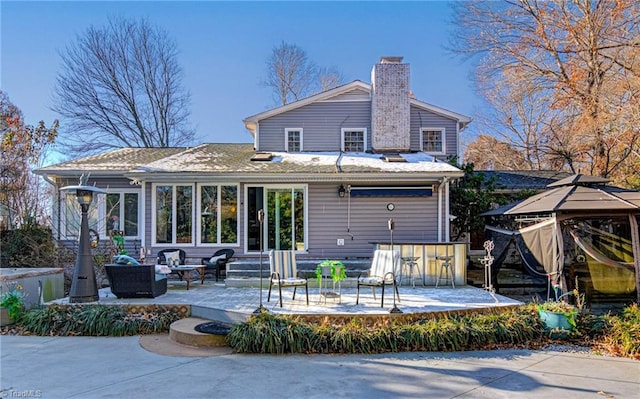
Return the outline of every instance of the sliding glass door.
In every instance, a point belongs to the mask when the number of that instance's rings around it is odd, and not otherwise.
[[[247,187],[247,243],[249,251],[258,251],[262,248],[266,251],[271,249],[282,250],[297,250],[301,251],[305,249],[306,236],[305,221],[305,199],[306,187],[300,186],[291,186],[285,187],[281,186],[273,187]],[[261,246],[260,225],[257,216],[260,209],[264,209],[264,217],[262,225],[262,235],[265,245]]]

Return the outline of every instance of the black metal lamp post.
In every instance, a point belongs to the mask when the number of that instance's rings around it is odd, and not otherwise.
[[[263,275],[262,254],[264,246],[263,241],[263,232],[264,210],[260,209],[257,213],[257,217],[259,222],[260,230],[260,246],[259,261],[260,267],[259,271],[260,275],[260,298],[259,307],[252,313],[257,314],[266,313],[267,309],[263,305],[262,299],[263,293]]]
[[[82,217],[81,222],[79,246],[70,290],[69,299],[69,303],[77,303],[94,302],[99,300],[99,298],[91,250],[88,221],[88,211],[93,198],[94,193],[107,193],[104,190],[91,186],[86,185],[87,178],[83,175],[80,179],[80,185],[63,187],[60,191],[75,191],[81,210]]]
[[[393,284],[393,307],[390,311],[390,313],[404,313],[397,307],[396,302],[397,284],[395,276],[395,265],[394,263]],[[390,243],[392,255],[392,259],[395,261],[393,250],[394,250],[393,245],[393,231],[395,226],[394,222],[391,217],[388,221],[388,228],[390,232]]]

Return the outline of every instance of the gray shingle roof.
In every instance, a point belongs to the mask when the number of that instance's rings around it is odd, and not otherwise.
[[[434,175],[446,174],[450,176],[462,174],[458,169],[444,162],[437,161],[429,155],[422,153],[401,154],[408,162],[384,162],[382,154],[325,152],[301,153],[274,152],[271,161],[252,161],[255,152],[252,144],[212,143],[188,148],[127,148],[54,165],[39,169],[41,174],[67,174],[90,171],[111,172],[115,174],[125,173],[130,176],[141,176],[159,174],[169,174],[178,176],[182,174],[200,174],[281,175],[306,174],[315,175],[345,173],[416,173]]]

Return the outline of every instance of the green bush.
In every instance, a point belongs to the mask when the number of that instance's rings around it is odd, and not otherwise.
[[[604,340],[604,344],[610,352],[620,356],[635,358],[640,360],[640,308],[637,304],[633,304],[624,309],[621,315],[616,317],[610,317],[608,321],[609,327],[605,334]]]
[[[528,307],[492,314],[478,314],[462,316],[450,316],[433,319],[420,320],[412,323],[403,323],[392,320],[371,325],[364,319],[355,317],[342,325],[334,325],[326,323],[308,323],[291,316],[264,314],[253,316],[245,323],[233,327],[228,337],[229,344],[236,352],[281,354],[286,353],[375,353],[409,351],[458,351],[489,348],[501,345],[520,345],[542,338],[544,331],[535,312]]]
[[[58,260],[58,251],[52,239],[52,234],[50,229],[36,225],[27,225],[26,227],[12,230],[4,230],[0,231],[0,246],[2,249],[0,259],[0,267],[51,267],[57,264]]]
[[[26,332],[37,335],[60,336],[122,336],[163,332],[168,331],[170,324],[181,318],[178,313],[158,305],[147,309],[141,313],[132,313],[127,311],[125,307],[119,306],[93,305],[52,305],[35,308],[25,313],[19,321],[18,326]]]

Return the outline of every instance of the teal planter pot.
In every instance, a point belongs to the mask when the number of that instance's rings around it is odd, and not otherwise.
[[[553,338],[565,338],[571,330],[573,330],[575,323],[572,323],[574,315],[570,313],[555,312],[539,309],[538,311],[540,319],[545,327],[545,331],[549,332],[550,336]]]

